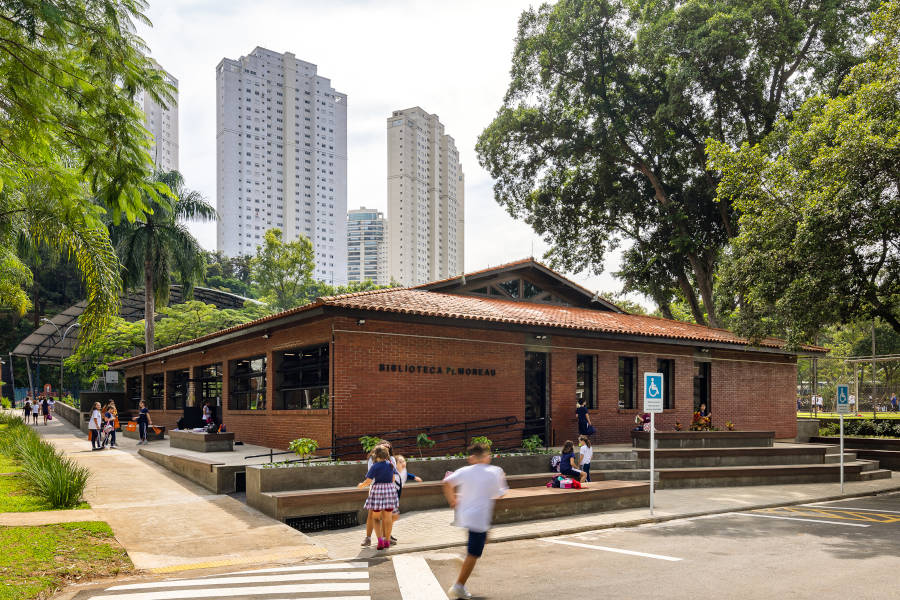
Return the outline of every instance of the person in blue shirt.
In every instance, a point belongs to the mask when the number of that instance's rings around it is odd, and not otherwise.
[[[563,446],[560,465],[560,474],[566,477],[585,482],[587,473],[577,468],[576,457],[574,449],[574,444],[571,440],[567,440]]]
[[[151,424],[152,426],[152,420],[150,416],[150,412],[147,408],[145,403],[142,399],[139,404],[138,418],[137,419],[140,436],[140,440],[137,444],[149,444],[148,435],[148,429]]]
[[[399,507],[399,500],[394,479],[395,475],[395,468],[390,459],[390,454],[387,448],[383,446],[378,446],[374,449],[373,456],[374,461],[368,472],[364,481],[357,485],[360,489],[371,485],[371,490],[364,506],[372,515],[374,522],[374,529],[378,539],[377,550],[390,549],[390,538],[393,522],[393,512]]]

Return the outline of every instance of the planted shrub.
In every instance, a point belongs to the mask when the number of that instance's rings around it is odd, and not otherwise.
[[[490,448],[492,447],[493,443],[490,439],[485,436],[476,436],[471,439],[471,444],[482,444]]]
[[[377,445],[381,444],[384,440],[376,436],[361,436],[359,440],[363,449],[367,454],[373,450]]]
[[[539,435],[535,434],[529,437],[522,440],[522,446],[526,451],[531,453],[535,452],[538,448],[542,446],[542,439]]]
[[[319,445],[316,440],[309,438],[301,438],[293,440],[289,444],[289,449],[302,458],[305,458],[311,455],[318,449]]]

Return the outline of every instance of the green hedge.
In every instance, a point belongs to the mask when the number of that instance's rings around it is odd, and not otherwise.
[[[79,505],[90,474],[88,469],[67,458],[50,444],[40,439],[38,435],[18,417],[14,417],[7,414],[0,414],[0,453],[21,462],[21,474],[31,492],[47,501],[54,508],[74,508]]]
[[[888,421],[858,420],[845,420],[844,425],[844,434],[850,436],[858,436],[863,437],[867,436],[896,437],[900,438],[900,423],[895,423]],[[838,422],[828,422],[819,426],[819,436],[837,436],[840,432],[840,426]]]

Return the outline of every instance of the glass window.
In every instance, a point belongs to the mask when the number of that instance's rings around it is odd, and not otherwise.
[[[592,409],[597,408],[596,403],[594,379],[594,366],[595,360],[593,355],[578,355],[576,361],[576,396],[577,400],[585,400],[587,408]]]
[[[130,377],[126,379],[126,392],[128,400],[128,406],[137,409],[142,398],[141,381],[141,376],[136,376],[134,377]]]
[[[523,279],[523,294],[524,298],[531,298],[539,295],[543,293],[543,289],[529,281]]]
[[[712,410],[710,399],[710,382],[711,362],[706,362],[694,361],[694,368],[693,380],[694,388],[694,411],[699,410],[701,403],[705,403],[708,410]]]
[[[276,355],[278,363],[277,373],[278,383],[275,408],[287,410],[300,409],[321,409],[329,407],[329,344],[290,350]]]
[[[164,374],[163,373],[146,376],[145,381],[147,387],[145,395],[145,401],[148,409],[162,409],[163,405],[165,388],[164,381]]]
[[[200,367],[198,371],[198,377],[195,383],[199,396],[199,405],[201,406],[208,400],[212,406],[221,406],[222,388],[222,367],[221,363],[217,363]]]
[[[190,377],[188,369],[168,371],[168,380],[167,408],[176,410],[183,409],[186,405],[189,388]]]
[[[487,294],[488,292],[487,288],[485,287],[481,287],[483,288],[479,288],[472,290],[472,293],[479,294]]]
[[[510,297],[515,298],[519,298],[519,279],[499,283],[497,286],[505,291]]]
[[[256,357],[236,360],[231,362],[229,405],[229,410],[266,410],[266,356]]]
[[[673,359],[657,359],[657,371],[663,375],[663,409],[674,409],[674,384],[675,368]]]
[[[636,408],[635,400],[636,398],[636,373],[637,359],[634,357],[619,357],[618,362],[618,382],[619,392],[618,407],[621,409],[632,409]]]

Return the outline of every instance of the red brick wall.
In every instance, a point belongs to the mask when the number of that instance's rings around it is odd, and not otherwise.
[[[414,428],[509,415],[524,418],[524,351],[545,349],[550,352],[549,380],[553,444],[577,437],[575,411],[575,364],[577,354],[596,355],[596,409],[590,412],[598,443],[628,442],[642,403],[643,372],[657,371],[657,358],[675,359],[674,409],[657,416],[657,429],[672,430],[677,419],[687,429],[693,410],[693,347],[554,336],[539,342],[531,334],[369,319],[361,326],[354,317],[324,317],[317,321],[271,332],[269,340],[258,335],[218,346],[201,355],[197,352],[146,365],[146,374],[218,362],[224,362],[223,420],[241,441],[284,449],[292,438],[313,437],[324,447],[332,445],[332,419],[335,436],[357,436],[395,429]],[[738,429],[774,429],[779,439],[796,435],[795,403],[796,365],[793,358],[757,352],[711,352],[711,407],[714,425],[722,429],[726,420],[734,421]],[[331,410],[274,411],[274,351],[332,341],[331,352]],[[258,411],[228,411],[228,360],[264,353],[268,356],[267,409]],[[618,356],[637,357],[637,396],[635,409],[618,409]],[[441,367],[442,373],[379,371],[379,364]],[[173,426],[182,411],[154,411],[154,422]],[[456,375],[458,368],[493,369],[494,375]],[[141,373],[144,367],[128,368],[126,376]]]

